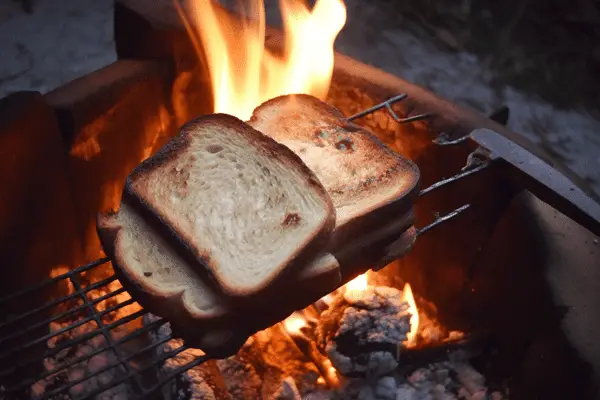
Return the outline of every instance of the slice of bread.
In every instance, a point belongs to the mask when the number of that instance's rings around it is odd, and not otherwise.
[[[221,114],[199,117],[185,125],[178,136],[174,138],[154,156],[144,161],[131,173],[126,182],[125,191],[134,201],[135,205],[149,214],[188,252],[194,256],[197,272],[209,276],[225,296],[246,301],[250,297],[264,294],[278,280],[302,268],[328,245],[335,222],[335,213],[329,196],[316,177],[292,151],[232,116]]]
[[[373,135],[355,124],[348,123],[338,110],[311,96],[301,94],[277,97],[266,102],[256,108],[249,123],[253,127],[288,147],[298,155],[317,176],[331,197],[336,210],[336,228],[332,251],[365,232],[370,232],[385,224],[396,215],[402,215],[412,208],[412,202],[418,191],[419,171],[415,164],[392,151]]]
[[[142,306],[167,319],[181,321],[210,329],[226,316],[226,308],[218,296],[201,278],[188,262],[153,226],[124,200],[118,213],[102,214],[98,217],[97,229],[106,254],[111,258],[114,268],[122,284]]]

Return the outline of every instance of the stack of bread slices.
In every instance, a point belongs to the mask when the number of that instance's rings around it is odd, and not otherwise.
[[[356,125],[348,123],[339,111],[308,95],[276,97],[258,107],[248,123],[224,114],[203,116],[188,122],[168,144],[133,170],[126,182],[119,211],[98,215],[98,231],[105,251],[110,258],[121,281],[133,298],[149,311],[169,320],[175,334],[185,339],[186,343],[219,358],[234,354],[250,335],[283,319],[296,310],[307,306],[369,268],[382,266],[409,251],[416,237],[412,208],[419,180],[419,171],[413,163],[390,150],[373,135]]]

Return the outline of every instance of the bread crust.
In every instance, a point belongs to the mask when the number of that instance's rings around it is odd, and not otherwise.
[[[354,237],[360,236],[362,232],[369,232],[383,225],[396,215],[402,215],[406,209],[411,208],[419,190],[420,174],[418,167],[411,161],[394,152],[375,136],[361,127],[345,120],[343,114],[335,108],[310,95],[299,94],[275,97],[255,109],[249,123],[276,140],[284,143],[297,140],[318,147],[334,144],[337,148],[339,143],[333,143],[340,138],[322,135],[323,131],[341,132],[353,143],[344,143],[356,146],[356,151],[350,152],[347,157],[350,164],[360,162],[355,160],[377,164],[377,173],[361,181],[356,181],[349,185],[345,182],[328,187],[325,181],[321,180],[333,199],[334,205],[339,208],[340,199],[336,202],[337,193],[342,199],[345,195],[368,196],[375,195],[384,188],[387,192],[387,196],[378,202],[362,208],[358,214],[347,220],[337,216],[337,224],[334,234],[333,243],[330,248],[334,252]],[[306,114],[305,110],[310,110],[310,116],[294,114],[296,109],[302,109],[302,114]],[[316,171],[318,169],[305,158],[306,165]]]
[[[236,118],[225,114],[214,114],[196,118],[183,126],[179,134],[153,156],[136,167],[126,180],[124,192],[135,203],[135,207],[149,212],[179,245],[184,250],[195,257],[194,268],[213,282],[216,290],[233,301],[243,304],[253,297],[269,297],[272,293],[272,288],[284,284],[285,280],[294,277],[296,272],[329,244],[332,233],[335,227],[335,209],[328,194],[316,176],[295,153]],[[327,216],[321,223],[312,237],[307,237],[285,263],[279,266],[261,287],[247,290],[227,286],[223,277],[218,275],[218,269],[214,266],[209,249],[201,249],[194,245],[195,241],[176,228],[174,224],[169,223],[168,218],[164,213],[145,200],[142,192],[136,183],[139,178],[151,173],[159,166],[182,155],[189,147],[192,139],[191,135],[200,127],[210,126],[231,129],[244,136],[267,157],[275,159],[300,173],[309,189],[318,196],[325,207]]]
[[[187,308],[183,299],[183,293],[169,295],[153,289],[144,280],[140,279],[127,268],[119,249],[119,238],[122,228],[116,219],[116,212],[98,214],[97,220],[97,232],[106,255],[110,258],[115,273],[122,285],[132,297],[144,308],[168,320],[175,321],[193,331],[200,333],[204,331],[209,331],[227,325],[229,318],[226,308],[215,309],[206,314],[196,314]]]

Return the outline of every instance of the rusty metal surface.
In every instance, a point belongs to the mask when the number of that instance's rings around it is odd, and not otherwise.
[[[538,157],[504,136],[488,129],[477,129],[470,133],[470,138],[482,147],[489,151],[491,159],[497,162],[502,162],[507,174],[514,178],[520,186],[530,191],[542,200],[592,232],[600,238],[600,205],[578,187],[568,178]]]
[[[600,376],[600,346],[597,339],[600,327],[600,292],[596,289],[600,278],[600,246],[593,234],[525,190],[513,199],[482,247],[480,256],[469,272],[459,311],[473,329],[486,329],[496,333],[500,346],[494,360],[495,366],[492,372],[512,375],[515,398],[564,399],[588,399],[588,393],[597,389],[595,380]],[[595,368],[595,379],[590,368]]]
[[[81,261],[81,243],[75,217],[72,211],[74,205],[69,184],[69,176],[65,164],[66,155],[56,119],[52,110],[38,92],[17,92],[0,100],[0,179],[2,186],[0,193],[0,267],[2,274],[0,289],[2,296],[14,291],[37,284],[47,278],[54,267],[62,265],[75,265]],[[45,303],[49,294],[46,290],[16,301],[6,302],[0,305],[0,336],[6,335],[8,329],[2,324],[13,315],[20,315]],[[16,346],[47,333],[47,324],[26,331],[10,344]],[[10,328],[12,332],[22,330],[44,318],[43,313],[28,316]],[[19,358],[30,357],[30,352],[43,351],[45,343],[41,342],[29,350],[20,353]],[[24,376],[31,372],[35,377],[39,364],[33,364],[19,372]],[[0,369],[13,367],[14,358],[9,360],[0,360]],[[4,376],[0,380],[0,385],[4,385],[15,376]]]
[[[96,232],[96,217],[98,212],[111,210],[119,205],[121,192],[126,177],[136,165],[165,143],[177,131],[173,118],[170,87],[171,77],[165,67],[157,62],[147,61],[121,60],[84,77],[71,82],[46,94],[44,98],[56,114],[66,146],[67,160],[75,204],[75,210],[85,242],[86,258],[87,263],[100,255],[100,245]]]

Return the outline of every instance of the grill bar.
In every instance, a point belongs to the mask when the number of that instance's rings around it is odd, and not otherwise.
[[[408,97],[408,94],[402,93],[376,105],[346,118],[345,117],[346,121],[353,121],[368,115],[385,108],[391,117],[398,123],[402,124],[414,122],[427,119],[433,116],[429,113],[425,113],[411,116],[401,117],[393,110],[392,105],[396,103],[400,102],[404,100]]]
[[[465,211],[470,207],[470,204],[465,204],[457,209],[443,216],[436,218],[433,222],[426,226],[422,228],[418,229],[418,237],[426,233],[432,229],[440,225],[445,222],[452,220]]]
[[[205,355],[206,356],[201,356],[190,362],[182,366],[177,368],[170,373],[165,375],[158,383],[147,390],[140,396],[135,398],[136,400],[138,399],[142,400],[155,393],[159,390],[166,384],[173,380],[179,375],[209,360],[209,357]]]
[[[439,181],[424,189],[420,191],[419,196],[423,196],[447,185],[458,181],[471,175],[475,174],[484,170],[488,168],[492,164],[488,162],[484,163],[472,168],[469,168],[449,178]]]
[[[123,356],[121,352],[114,342],[108,328],[102,320],[102,316],[108,313],[106,309],[102,313],[98,313],[94,305],[91,304],[87,294],[81,294],[81,298],[84,303],[92,315],[93,320],[95,321],[110,348],[117,358],[120,364],[129,375],[131,372],[130,366],[123,360]],[[83,291],[77,275],[69,277],[71,281],[78,292]],[[129,379],[128,381],[135,392],[139,392],[140,388],[137,382],[133,379]],[[133,298],[115,305],[120,308],[133,303]],[[83,380],[88,380],[86,376]]]
[[[83,304],[58,314],[40,322],[34,324],[26,328],[4,337],[0,339],[0,346],[5,342],[18,337],[32,330],[41,326],[46,326],[53,322],[75,314],[81,311],[87,307]],[[119,294],[125,292],[125,288],[121,288],[92,301],[94,305],[106,300]],[[93,290],[88,287],[85,291]],[[3,353],[0,358],[4,357]],[[15,322],[14,320],[10,322]]]
[[[93,312],[93,316],[84,319],[76,322],[53,333],[44,336],[19,347],[13,348],[9,351],[3,354],[1,358],[5,358],[15,353],[23,351],[32,346],[43,343],[52,338],[66,333],[77,327],[93,321],[97,324],[96,317],[100,318],[105,315],[133,303],[133,301],[129,301],[119,303],[99,313]],[[68,340],[59,346],[54,347],[52,350],[45,353],[44,358],[50,357],[66,349],[84,341],[104,333],[101,327],[82,335],[75,339]],[[139,315],[129,319],[134,313],[111,324],[111,329],[135,319],[139,317]],[[35,361],[36,360],[30,360],[26,362],[18,364],[16,368],[23,367]],[[1,371],[0,376],[7,374],[5,371]]]
[[[126,357],[120,358],[118,362],[109,365],[91,374],[76,380],[72,381],[67,385],[45,393],[42,399],[44,399],[61,394],[70,389],[70,388],[91,378],[99,375],[112,369],[117,368],[124,363],[131,360],[148,351],[156,348],[172,339],[169,337],[143,348],[135,354],[130,355]],[[83,397],[84,398],[92,398],[96,395],[106,391],[114,387],[127,382],[135,382],[135,378],[153,367],[157,367],[155,363],[151,364],[142,369],[133,369],[129,368],[126,376],[111,382],[97,389],[98,392],[95,391]],[[160,358],[160,361],[163,361],[178,354],[187,349],[185,346],[181,346],[181,347],[171,352],[167,353],[164,357]],[[141,388],[136,391],[140,392]]]
[[[66,273],[44,281],[37,285],[31,286],[25,289],[12,294],[0,299],[0,305],[13,299],[33,292],[41,289],[53,283],[58,282],[76,274],[88,271],[100,265],[107,263],[110,260],[107,258],[100,258],[90,263],[72,270]],[[1,324],[0,327],[4,327]]]
[[[33,378],[28,379],[17,385],[10,387],[5,390],[6,393],[10,393],[17,392],[24,389],[38,381],[62,371],[72,366],[91,359],[92,357],[110,350],[110,347],[101,347],[92,351],[86,355],[78,357],[67,362],[63,363],[51,370],[41,375],[35,379]],[[167,322],[161,318],[133,332],[114,342],[113,346],[118,346],[137,338],[144,334],[145,334],[157,329]],[[132,354],[132,358],[141,355],[150,349],[155,348],[163,344],[167,341],[173,339],[173,335],[169,335],[164,340],[141,349],[137,352]],[[93,374],[86,377],[88,379],[97,374]],[[105,372],[103,371],[97,372],[99,373]],[[114,368],[114,364],[111,368]]]
[[[176,349],[169,352],[156,357],[156,361],[134,371],[127,374],[127,375],[97,389],[89,393],[81,399],[92,399],[97,395],[110,389],[126,382],[132,378],[140,375],[147,372],[158,365],[159,365],[166,359],[174,357],[179,354],[188,349],[184,344]],[[200,358],[191,363],[201,361],[193,366],[198,365],[202,363],[208,359],[208,356],[206,359]],[[190,368],[186,368],[183,372],[188,370]]]

